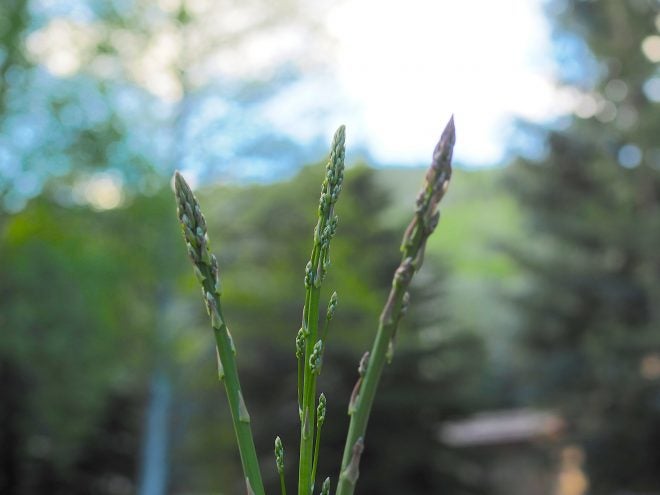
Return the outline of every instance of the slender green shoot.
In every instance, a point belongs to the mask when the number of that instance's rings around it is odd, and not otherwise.
[[[326,396],[321,392],[319,399],[317,410],[316,436],[314,446],[313,466],[311,480],[312,478],[312,492],[315,482],[319,457],[320,444],[322,427],[325,421],[326,409]]]
[[[452,172],[451,161],[455,139],[453,116],[448,123],[434,151],[431,165],[427,172],[424,185],[417,199],[415,215],[404,234],[401,247],[402,260],[394,275],[391,291],[380,317],[377,333],[363,374],[359,378],[349,407],[350,421],[339,478],[336,495],[353,495],[359,475],[359,464],[364,445],[364,440],[367,424],[377,388],[385,363],[393,352],[393,341],[398,324],[407,306],[407,292],[414,274],[422,265],[426,241],[437,225],[439,220],[438,204],[447,190]]]
[[[296,337],[296,347],[297,369],[297,379],[298,401],[298,406],[300,419],[302,423],[303,390],[304,378],[305,341],[305,336],[303,328],[301,328]]]
[[[329,249],[331,240],[335,235],[338,219],[334,212],[334,208],[342,188],[344,173],[344,156],[345,128],[341,125],[334,135],[319,202],[317,225],[314,230],[313,249],[305,270],[305,302],[303,310],[302,326],[305,343],[303,366],[302,395],[299,389],[299,397],[302,396],[302,405],[300,411],[301,425],[299,475],[298,484],[299,495],[311,495],[312,489],[313,451],[315,423],[315,414],[316,380],[321,368],[323,344],[318,335],[320,289],[330,263]]]
[[[321,495],[329,495],[330,493],[330,479],[331,478],[327,477],[324,482],[322,486],[321,493]]]
[[[250,424],[250,417],[241,391],[236,360],[236,350],[230,333],[224,318],[220,300],[221,290],[218,261],[210,251],[206,223],[197,200],[182,176],[176,171],[174,178],[177,212],[195,275],[202,287],[203,300],[210,318],[216,341],[218,362],[218,373],[225,386],[243,470],[246,480],[247,492],[256,495],[265,495]]]
[[[280,480],[281,495],[286,495],[286,489],[284,475],[284,448],[281,440],[278,435],[275,440],[275,447],[274,451],[275,453],[276,465]]]
[[[321,340],[325,343],[326,341],[330,323],[334,315],[338,302],[338,298],[336,290],[332,295],[329,301],[326,316],[325,322],[322,333]]]

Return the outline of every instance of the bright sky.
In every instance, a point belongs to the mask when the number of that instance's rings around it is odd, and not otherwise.
[[[328,17],[327,27],[339,42],[335,74],[354,112],[346,123],[352,139],[363,139],[374,156],[383,163],[416,163],[428,161],[434,144],[450,115],[454,113],[457,127],[456,158],[469,165],[491,165],[502,157],[508,122],[514,114],[539,121],[555,116],[561,109],[557,107],[556,91],[553,85],[549,27],[543,13],[541,0],[475,0],[467,1],[445,0],[347,0]]]
[[[150,16],[150,38],[128,30],[117,30],[112,37],[128,75],[139,85],[164,101],[176,106],[183,94],[177,63],[183,63],[194,86],[228,78],[268,77],[274,67],[293,62],[305,77],[278,95],[257,118],[260,124],[265,120],[297,138],[301,144],[322,136],[329,138],[340,122],[347,125],[347,146],[364,147],[381,164],[425,164],[447,120],[453,112],[457,129],[456,159],[464,164],[477,167],[498,164],[503,158],[512,119],[517,116],[540,122],[571,110],[571,102],[553,86],[554,69],[548,24],[543,12],[543,0],[355,0],[300,2],[311,7],[307,15],[328,31],[334,43],[315,33],[308,20],[281,12],[267,2],[237,6],[234,17],[228,16],[223,4],[212,0],[186,0],[186,5],[197,13],[194,29],[183,32],[174,15],[182,0],[157,0],[162,15]],[[58,17],[28,38],[28,50],[55,75],[67,78],[85,67],[85,50],[93,52],[100,30],[87,15]],[[260,9],[269,5],[282,16],[271,29],[252,30],[243,43],[227,43],[222,40],[245,24],[259,24]],[[98,55],[87,69],[102,78],[111,77],[118,69],[114,59]],[[206,53],[204,47],[216,45],[220,51]]]

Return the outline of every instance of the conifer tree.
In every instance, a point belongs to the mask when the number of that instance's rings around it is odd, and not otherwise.
[[[509,172],[509,180],[528,216],[529,242],[510,249],[530,281],[517,304],[522,312],[523,355],[527,355],[525,381],[536,404],[561,404],[569,422],[569,437],[586,449],[586,465],[594,493],[613,493],[619,490],[651,491],[660,488],[660,455],[656,446],[660,440],[660,154],[660,35],[660,8],[656,2],[631,0],[569,1],[552,3],[562,83],[577,102],[572,116],[561,130],[539,131],[547,150],[542,159],[519,158]]]

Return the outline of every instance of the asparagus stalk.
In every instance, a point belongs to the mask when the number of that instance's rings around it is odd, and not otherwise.
[[[275,440],[275,449],[274,449],[276,461],[276,465],[280,480],[281,495],[286,495],[286,491],[284,475],[284,448],[281,440],[278,435]]]
[[[452,116],[444,130],[434,151],[431,165],[427,172],[424,185],[417,199],[415,215],[404,234],[401,247],[402,261],[395,272],[389,296],[380,317],[376,336],[366,364],[366,368],[359,378],[349,410],[351,418],[345,446],[336,495],[352,495],[359,475],[359,462],[364,446],[364,440],[367,424],[377,388],[385,363],[391,355],[394,336],[399,322],[407,307],[408,289],[414,274],[422,265],[426,241],[437,225],[439,220],[438,204],[447,190],[452,171],[451,161],[455,139],[455,130]]]
[[[335,133],[322,187],[318,211],[318,220],[314,232],[313,250],[305,271],[305,287],[306,291],[302,322],[302,336],[304,340],[304,354],[297,349],[299,368],[299,376],[302,367],[302,392],[299,377],[299,392],[301,428],[298,495],[311,495],[313,484],[313,449],[315,433],[315,415],[316,379],[320,371],[324,344],[318,333],[320,289],[330,263],[329,252],[330,242],[335,233],[338,219],[334,212],[334,207],[341,191],[344,174],[344,155],[345,129],[342,125]]]
[[[202,294],[216,339],[219,376],[224,383],[238,445],[243,470],[246,480],[247,494],[265,495],[250,425],[250,417],[242,394],[236,361],[236,349],[223,315],[220,300],[221,291],[218,262],[215,256],[210,253],[206,223],[197,200],[182,176],[177,171],[174,176],[177,211],[195,274],[202,287]]]

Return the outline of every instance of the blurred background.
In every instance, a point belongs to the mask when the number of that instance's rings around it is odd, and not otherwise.
[[[225,312],[238,347],[239,365],[268,493],[279,492],[272,450],[275,434],[285,441],[288,486],[295,486],[298,431],[294,347],[304,295],[303,272],[309,254],[324,160],[334,127],[347,123],[348,168],[325,298],[336,288],[340,300],[320,383],[329,404],[318,473],[336,479],[348,421],[346,410],[360,355],[369,347],[399,257],[398,246],[438,135],[453,112],[457,124],[456,168],[438,231],[431,239],[424,267],[415,279],[411,308],[399,331],[394,361],[386,370],[369,427],[358,490],[364,494],[660,495],[660,3],[656,0],[437,1],[313,0],[3,0],[0,4],[0,494],[234,494],[245,490],[224,395],[217,378],[212,336],[176,220],[169,177],[180,168],[199,194],[222,270]]]

